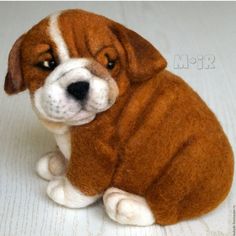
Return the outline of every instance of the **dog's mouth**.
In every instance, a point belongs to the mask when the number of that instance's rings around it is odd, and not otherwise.
[[[92,74],[86,66],[89,62],[89,60],[81,59],[72,59],[57,68],[47,77],[44,86],[36,90],[33,99],[33,105],[37,114],[41,117],[48,120],[56,122],[62,122],[68,125],[79,125],[88,123],[96,117],[96,114],[108,110],[115,102],[116,98],[118,95],[118,88],[116,82],[109,76],[102,78],[96,75]]]

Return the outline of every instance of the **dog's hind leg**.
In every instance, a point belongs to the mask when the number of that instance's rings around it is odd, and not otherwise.
[[[207,146],[203,139],[191,143],[179,151],[173,160],[164,172],[148,189],[145,195],[147,202],[151,208],[155,217],[156,223],[163,225],[173,224],[183,220],[199,216],[208,212],[216,207],[226,196],[229,191],[232,181],[233,165],[232,154],[230,153],[222,152],[224,144],[223,142],[217,146],[213,145],[211,147]]]

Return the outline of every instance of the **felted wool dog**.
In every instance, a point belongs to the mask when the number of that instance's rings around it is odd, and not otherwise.
[[[103,197],[105,209],[110,218],[122,224],[139,225],[150,225],[156,222],[162,225],[173,224],[185,219],[199,216],[213,209],[224,200],[230,189],[233,173],[233,154],[229,143],[220,125],[215,116],[201,99],[181,78],[165,70],[167,63],[160,53],[148,42],[138,34],[107,18],[80,10],[67,10],[47,17],[19,38],[14,45],[9,56],[9,67],[5,82],[5,91],[9,94],[15,94],[26,89],[30,92],[33,108],[40,120],[54,135],[59,149],[42,157],[37,164],[37,171],[40,176],[50,181],[47,190],[48,196],[57,203],[72,208],[86,207]]]

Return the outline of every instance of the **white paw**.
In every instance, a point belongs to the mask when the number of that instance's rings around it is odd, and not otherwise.
[[[71,208],[82,208],[87,206],[91,204],[97,200],[101,195],[89,196],[85,195],[72,185],[66,177],[62,177],[55,180],[50,181],[47,188],[47,193],[50,198],[57,203],[64,206]]]
[[[57,178],[57,177],[62,175],[65,173],[66,165],[66,161],[60,151],[54,151],[56,152],[52,152],[48,153],[41,158],[37,163],[36,166],[36,170],[39,176],[43,178],[43,179],[50,180]]]
[[[152,225],[155,221],[154,217],[151,210],[146,201],[143,197],[123,191],[119,189],[115,188],[109,188],[105,193],[103,196],[104,205],[107,213],[111,219],[121,224],[135,225],[139,226],[143,226]]]

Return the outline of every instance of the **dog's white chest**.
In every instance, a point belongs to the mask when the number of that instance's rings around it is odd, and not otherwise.
[[[63,134],[54,134],[56,141],[57,144],[61,152],[62,152],[66,159],[69,159],[71,155],[71,139],[70,132],[67,132]]]

